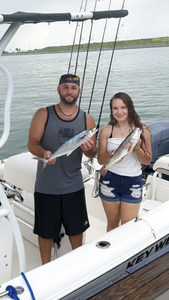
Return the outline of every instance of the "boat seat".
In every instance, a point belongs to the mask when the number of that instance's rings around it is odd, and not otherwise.
[[[142,201],[139,212],[139,215],[142,215],[147,212],[157,207],[163,203],[167,201],[169,201],[169,181],[162,178],[162,174],[167,174],[165,173],[169,171],[167,169],[166,156],[165,159],[161,158],[155,163],[153,167],[155,171],[153,175],[149,175],[147,178],[144,191],[144,201]],[[165,161],[165,166],[164,164]]]
[[[31,158],[34,156],[29,152],[23,152],[23,153],[16,155],[10,157],[6,160],[4,168],[4,174],[3,179],[7,182],[13,185],[22,190],[24,190],[29,193],[34,193],[34,187],[36,175],[37,164],[37,160]],[[89,172],[82,162],[82,170],[83,180],[84,180],[88,177],[89,173]]]
[[[153,170],[159,173],[166,174],[164,175],[169,175],[169,154],[165,154],[167,155],[164,155],[158,159],[156,161],[153,166]]]
[[[4,170],[4,180],[9,183],[21,189],[31,193],[34,193],[34,185],[36,176],[37,160],[32,159],[33,155],[29,152],[25,152],[20,154],[12,156],[7,159],[5,163]]]

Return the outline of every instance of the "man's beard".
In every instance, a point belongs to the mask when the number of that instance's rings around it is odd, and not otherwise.
[[[65,100],[67,99],[60,94],[62,93],[59,93],[61,100],[66,104],[71,106],[72,105],[77,102],[78,96],[73,98],[70,102],[70,100]]]

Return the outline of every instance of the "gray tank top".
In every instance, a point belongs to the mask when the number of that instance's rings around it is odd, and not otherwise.
[[[43,162],[38,160],[37,172],[35,186],[35,191],[42,193],[49,194],[65,194],[75,192],[83,188],[84,187],[83,182],[81,171],[82,150],[80,146],[68,156],[58,157],[56,163],[53,165],[47,165],[43,172],[42,169]],[[77,134],[86,129],[86,115],[84,111],[80,110],[74,119],[70,121],[67,121],[60,119],[55,110],[55,106],[47,107],[48,114],[45,131],[40,144],[44,149],[54,152],[64,143],[68,140],[73,137]]]

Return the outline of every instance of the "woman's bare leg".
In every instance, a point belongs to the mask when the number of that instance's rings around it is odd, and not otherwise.
[[[102,203],[107,217],[107,232],[110,231],[115,228],[119,226],[120,216],[120,201],[118,202],[110,202],[103,200],[102,199]]]
[[[130,203],[121,202],[121,224],[123,224],[133,219],[135,219],[138,215],[139,210],[140,206],[140,203],[136,204]]]

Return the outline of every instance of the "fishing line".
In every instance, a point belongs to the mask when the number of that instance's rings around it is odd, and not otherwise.
[[[77,54],[75,67],[74,74],[76,74],[77,70],[79,55],[80,49],[82,37],[82,34],[84,25],[84,21],[83,20],[81,27],[81,29],[80,34],[78,47]],[[85,13],[86,9],[88,0],[86,0],[84,11]]]
[[[71,51],[69,62],[68,71],[67,73],[69,74],[72,60],[72,58],[74,50],[75,42],[77,33],[78,25],[79,27],[79,22],[77,22],[76,25],[75,31],[74,35],[73,42],[72,46]],[[83,1],[85,0],[82,0],[80,7],[79,13],[80,11],[81,13],[83,6]]]
[[[84,66],[82,81],[81,86],[81,91],[79,99],[79,105],[78,105],[80,109],[80,107],[81,101],[83,89],[84,82],[86,71],[88,58],[89,50],[91,39],[93,27],[93,20],[91,20],[91,24],[89,36],[87,47],[86,56]],[[94,11],[96,10],[97,2],[99,0],[96,0],[95,3],[94,7]]]
[[[107,89],[110,73],[113,60],[115,49],[116,44],[119,30],[120,25],[121,21],[121,17],[120,16],[117,28],[116,33],[115,39],[112,51],[111,59],[110,60],[109,67],[108,71],[107,78],[104,90],[103,98],[100,111],[97,127],[99,132],[99,130],[100,122],[103,108],[104,102],[105,101],[105,97]],[[123,0],[122,7],[122,11],[124,7],[125,0]]]
[[[107,26],[107,23],[108,19],[106,19],[103,32],[101,43],[99,51],[99,53],[96,67],[95,74],[94,78],[93,83],[91,94],[90,100],[89,102],[88,113],[89,115],[90,110],[93,97],[94,90],[97,76],[99,65],[102,51],[103,43],[104,39]],[[109,11],[110,9],[112,0],[110,0],[108,8]]]

